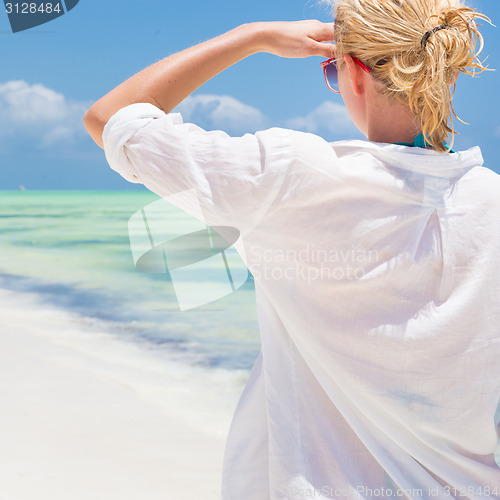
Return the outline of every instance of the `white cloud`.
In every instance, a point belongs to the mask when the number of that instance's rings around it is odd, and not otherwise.
[[[82,122],[83,114],[90,104],[81,102],[67,100],[64,95],[40,84],[29,84],[22,80],[0,83],[0,115],[2,119],[0,123],[0,140],[4,146],[18,146],[20,142],[26,147],[47,148],[54,146],[61,147],[72,143],[77,136],[83,136],[85,132]]]
[[[286,125],[290,128],[312,133],[316,133],[330,138],[343,139],[348,138],[346,132],[351,134],[357,131],[349,116],[346,108],[342,105],[326,101],[304,117],[295,117],[286,121]]]
[[[173,110],[181,113],[185,122],[192,122],[207,130],[223,130],[230,135],[241,135],[248,132],[250,133],[267,128],[270,124],[269,120],[257,109],[245,104],[230,96],[220,95],[200,94],[202,95],[189,96]]]
[[[79,140],[88,138],[82,122],[84,112],[93,103],[68,100],[64,95],[41,84],[31,84],[21,80],[0,83],[0,148],[4,151],[19,151],[19,149],[53,150],[57,152],[64,148],[72,150]],[[251,133],[274,126],[292,128],[321,135],[328,140],[347,138],[347,133],[351,138],[355,129],[344,106],[327,101],[304,117],[295,117],[282,121],[271,120],[259,110],[227,95],[200,94],[188,97],[173,110],[182,113],[183,121],[194,123],[207,130],[221,129],[234,136]]]

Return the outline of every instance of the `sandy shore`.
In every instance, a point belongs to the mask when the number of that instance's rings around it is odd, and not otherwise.
[[[165,367],[166,363],[130,343],[120,342],[106,334],[82,324],[71,313],[41,304],[37,297],[4,290],[0,292],[0,500],[188,500],[195,499],[214,500],[219,498],[223,451],[230,420],[240,389],[233,384],[225,406],[213,401],[198,399],[204,387],[187,387],[182,368]],[[218,409],[210,414],[210,403]]]

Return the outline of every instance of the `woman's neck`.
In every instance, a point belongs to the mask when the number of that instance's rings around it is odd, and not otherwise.
[[[419,118],[413,114],[409,108],[400,103],[390,96],[378,94],[372,98],[367,106],[367,139],[373,142],[390,143],[413,143],[415,137],[422,133]]]

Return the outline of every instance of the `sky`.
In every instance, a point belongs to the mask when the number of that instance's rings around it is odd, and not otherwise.
[[[130,76],[162,58],[225,32],[243,23],[258,21],[316,19],[332,22],[331,13],[315,0],[256,0],[241,2],[192,0],[185,2],[169,0],[81,0],[75,8],[51,22],[23,32],[12,33],[6,12],[0,12],[0,39],[2,43],[2,70],[0,74],[0,190],[17,189],[22,185],[27,189],[145,189],[125,181],[107,165],[104,153],[90,138],[83,127],[82,116],[90,105]],[[363,137],[350,121],[340,96],[331,93],[325,85],[319,63],[324,58],[286,59],[262,52],[245,59],[208,82],[174,110],[182,113],[184,121],[191,121],[207,129],[222,129],[234,136],[274,126],[293,128],[318,134],[330,141]],[[459,124],[454,150],[464,150],[476,145],[481,146],[486,166],[500,174],[500,160],[496,152],[500,137],[500,108],[498,94],[500,87],[500,30],[483,23],[482,30],[486,43],[481,58],[486,58],[490,67],[499,69],[473,78],[460,76],[455,98],[455,110],[468,125]],[[500,27],[500,0],[468,0],[468,4],[488,15]]]

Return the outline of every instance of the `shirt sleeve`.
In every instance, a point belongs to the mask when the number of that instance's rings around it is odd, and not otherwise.
[[[226,225],[238,228],[242,232],[248,231],[258,223],[274,200],[281,186],[290,162],[290,133],[287,129],[273,128],[240,137],[232,137],[220,130],[207,131],[191,123],[184,123],[179,113],[165,113],[151,104],[139,103],[122,108],[110,118],[103,131],[104,150],[109,165],[127,180],[134,183],[141,183],[150,190],[209,225]]]

